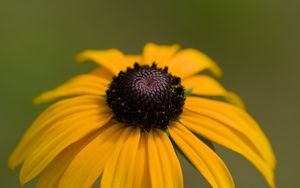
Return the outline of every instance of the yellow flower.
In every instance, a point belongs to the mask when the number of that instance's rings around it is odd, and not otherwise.
[[[87,50],[79,54],[77,58],[80,62],[90,60],[96,62],[99,66],[91,72],[77,76],[60,86],[42,94],[35,99],[36,103],[48,102],[56,99],[63,98],[43,112],[26,132],[21,141],[10,157],[9,165],[12,169],[21,164],[20,181],[22,185],[40,175],[37,188],[89,188],[101,177],[100,188],[137,188],[141,187],[166,188],[183,188],[183,177],[181,168],[176,152],[176,148],[181,151],[184,155],[204,177],[213,188],[233,188],[234,184],[230,173],[222,160],[209,145],[204,143],[204,139],[219,144],[240,154],[250,161],[263,175],[270,187],[275,187],[274,180],[274,173],[276,160],[269,142],[259,126],[247,112],[238,96],[222,87],[216,80],[209,76],[200,73],[205,70],[209,70],[216,76],[221,76],[221,71],[211,59],[202,53],[194,49],[187,49],[179,50],[179,45],[164,46],[150,43],[145,46],[142,55],[125,55],[117,49],[101,50]]]

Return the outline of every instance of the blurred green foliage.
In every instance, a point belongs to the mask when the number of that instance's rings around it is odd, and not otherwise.
[[[74,64],[73,57],[77,52],[87,48],[119,48],[129,53],[140,53],[144,44],[149,41],[167,44],[178,43],[185,47],[192,47],[202,50],[216,60],[225,72],[225,77],[221,81],[228,88],[239,93],[245,100],[249,110],[257,119],[271,140],[278,159],[277,182],[279,187],[296,187],[298,183],[300,150],[298,150],[300,125],[298,127],[299,97],[299,75],[300,65],[299,50],[300,38],[299,13],[300,1],[292,0],[281,1],[277,0],[227,1],[203,1],[199,0],[183,1],[117,1],[83,0],[63,1],[31,0],[26,1],[10,0],[0,0],[0,104],[0,188],[19,188],[18,177],[18,170],[10,171],[7,166],[7,159],[9,154],[17,144],[21,136],[33,120],[47,105],[37,107],[32,105],[32,98],[44,90],[51,88],[78,73],[88,70],[93,65],[83,65],[79,66]],[[241,157],[217,146],[217,150],[227,163],[234,177],[237,187],[249,188],[258,187],[267,187],[263,179],[253,167]],[[183,161],[186,187],[209,187],[201,176]],[[24,187],[34,187],[30,184]]]

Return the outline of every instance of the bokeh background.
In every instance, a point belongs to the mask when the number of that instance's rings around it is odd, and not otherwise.
[[[299,82],[300,60],[299,56],[300,32],[300,1],[294,0],[267,0],[237,1],[233,0],[221,1],[214,0],[210,1],[197,0],[185,1],[160,1],[156,0],[148,1],[124,1],[76,0],[68,1],[32,0],[23,1],[13,0],[0,0],[0,135],[0,188],[18,188],[18,170],[10,171],[7,166],[7,159],[23,133],[33,120],[47,105],[33,106],[32,98],[43,91],[53,87],[76,74],[90,69],[93,64],[75,65],[73,58],[76,53],[86,48],[106,48],[117,47],[129,53],[140,53],[144,44],[149,41],[166,44],[178,43],[185,47],[192,47],[202,50],[214,59],[224,70],[225,74],[221,81],[226,87],[240,94],[246,102],[248,109],[260,123],[271,141],[278,158],[277,179],[277,186],[286,188],[299,187],[299,161],[300,157],[299,144],[299,99],[300,93]],[[217,150],[227,163],[234,177],[237,187],[247,188],[260,187],[268,187],[263,179],[251,164],[237,154],[217,146]],[[210,187],[203,179],[187,162],[183,162],[186,187]],[[24,187],[33,187],[32,183]]]

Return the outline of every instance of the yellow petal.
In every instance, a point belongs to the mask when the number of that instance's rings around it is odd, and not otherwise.
[[[73,78],[62,85],[56,88],[49,91],[47,91],[43,93],[39,96],[35,98],[34,103],[38,104],[51,101],[62,97],[66,97],[82,95],[104,95],[106,90],[109,83],[107,80],[90,74],[83,74],[85,75],[80,75]]]
[[[64,174],[58,187],[61,188],[90,188],[99,177],[103,171],[103,170],[108,158],[109,158],[114,147],[116,141],[119,137],[124,127],[122,124],[113,124],[104,127],[95,139],[90,142],[84,149],[78,153],[69,166]]]
[[[149,172],[148,157],[147,142],[148,136],[148,132],[143,132],[141,135],[140,141],[136,156],[135,169],[135,174],[133,187],[135,188],[136,187],[151,188],[150,176]]]
[[[135,63],[142,64],[142,56],[140,55],[126,55],[126,62],[128,63],[126,63],[129,67],[133,67],[133,66]]]
[[[111,113],[105,113],[100,109],[95,109],[82,112],[76,116],[72,116],[63,120],[59,121],[53,125],[49,129],[45,131],[45,135],[35,144],[35,147],[31,154],[26,158],[20,172],[20,180],[22,184],[23,184],[29,181],[39,174],[61,151],[71,144],[82,138],[86,136],[90,133],[98,129],[104,125],[112,118],[113,114]]]
[[[195,113],[191,112],[185,110],[180,118],[180,122],[186,127],[196,133],[214,142],[224,146],[240,154],[246,158],[253,163],[266,179],[272,188],[274,185],[274,176],[271,168],[265,162],[261,157],[260,153],[257,152],[257,149],[250,143],[254,141],[246,135],[242,135],[236,131],[218,121],[209,118]]]
[[[165,176],[163,168],[163,161],[161,161],[159,152],[158,151],[155,141],[155,137],[154,139],[155,134],[151,131],[148,136],[148,142],[147,140],[148,148],[148,156],[149,164],[148,162],[149,167],[150,177],[152,187],[164,188],[165,187],[164,180],[165,179],[164,176]]]
[[[239,96],[232,92],[228,91],[217,81],[211,77],[204,75],[195,75],[197,76],[193,76],[183,79],[182,81],[182,85],[183,85],[185,89],[192,89],[190,93],[194,95],[207,96],[217,96],[222,97],[229,102],[241,108],[245,109],[245,106],[243,102],[239,97]]]
[[[169,65],[170,61],[178,50],[179,50],[179,45],[169,45],[171,46],[163,45],[158,45],[153,43],[149,43],[145,45],[143,53],[143,64],[151,65],[154,61],[158,66],[158,67],[163,68]]]
[[[100,67],[100,66],[96,68],[89,73],[90,74],[101,78],[107,80],[108,83],[111,82],[114,75],[106,68],[104,67]]]
[[[225,97],[227,100],[229,102],[234,105],[239,107],[243,109],[246,109],[246,107],[243,101],[237,94],[233,92],[227,91],[227,92],[225,96]]]
[[[62,177],[65,171],[73,159],[77,154],[80,151],[94,138],[94,134],[92,137],[92,135],[84,138],[72,144],[59,154],[45,169],[41,174],[41,175],[37,184],[36,183],[36,188],[57,188]]]
[[[98,96],[79,96],[81,97],[76,97],[58,102],[51,106],[40,115],[29,128],[23,136],[21,141],[13,152],[9,159],[9,165],[12,170],[23,161],[29,155],[30,155],[35,148],[36,144],[38,144],[40,139],[42,139],[49,129],[56,123],[61,121],[72,116],[76,116],[83,111],[97,109],[101,110],[104,112],[108,111],[109,109],[106,104],[105,100]]]
[[[134,166],[133,166],[138,146],[140,135],[140,129],[129,126],[123,132],[114,146],[114,149],[110,157],[105,166],[102,178],[101,185],[102,188],[107,188],[132,187],[133,179],[133,174]]]
[[[119,155],[119,158],[114,168],[116,169],[113,180],[113,184],[112,188],[120,188],[118,187],[130,188],[134,185],[133,184],[135,173],[134,171],[135,167],[136,155],[138,148],[140,137],[141,130],[138,128],[136,128],[135,133],[130,136],[124,144],[121,151]],[[112,166],[107,166],[110,167]]]
[[[222,72],[220,68],[216,65],[214,61],[204,54],[194,49],[184,49],[186,50],[179,51],[174,57],[169,65],[169,71],[173,74],[182,78],[188,77],[207,69],[211,71],[217,76],[221,76]]]
[[[169,126],[170,135],[180,149],[191,162],[197,169],[206,179],[212,187],[217,188],[235,188],[231,175],[223,161],[205,144],[201,141],[194,135],[182,125],[176,122]]]
[[[226,93],[226,91],[224,87],[211,77],[203,75],[196,75],[198,76],[193,76],[182,80],[182,84],[186,90],[192,88],[192,94],[199,95],[218,96],[224,96]]]
[[[241,109],[229,104],[223,102],[197,97],[187,97],[185,103],[185,108],[192,111],[202,115],[221,122],[225,125],[229,127],[239,133],[243,137],[250,139],[249,141],[259,153],[265,161],[270,167],[271,169],[275,169],[276,160],[270,144],[267,138],[259,126],[246,112]]]
[[[116,75],[122,70],[124,71],[128,66],[126,63],[126,59],[123,53],[116,49],[110,49],[108,50],[86,50],[78,54],[76,60],[77,58],[77,61],[81,62],[89,60],[93,61],[98,64],[104,67],[110,71],[115,75]]]
[[[183,178],[181,168],[177,157],[171,142],[167,135],[162,131],[157,129],[155,130],[151,130],[148,137],[148,152],[149,166],[151,182],[152,187],[169,188],[183,188]]]
[[[165,175],[169,175],[170,177],[165,176],[166,180],[171,182],[165,182],[167,186],[167,187],[182,188],[183,188],[183,179],[181,167],[177,156],[173,146],[169,138],[166,133],[159,129],[154,129],[154,134],[158,136],[154,136],[156,144],[157,149],[160,155],[160,159],[163,163],[163,168],[165,171]]]

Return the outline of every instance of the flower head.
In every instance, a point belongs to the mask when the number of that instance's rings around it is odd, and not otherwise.
[[[183,176],[176,150],[180,150],[183,154],[205,178],[212,187],[221,188],[234,188],[234,183],[229,171],[224,163],[214,150],[201,139],[202,137],[214,143],[219,144],[240,154],[250,161],[263,175],[270,187],[275,187],[274,180],[274,173],[276,160],[269,142],[259,126],[251,116],[246,111],[242,102],[236,94],[227,90],[212,77],[200,73],[205,70],[209,70],[216,76],[221,76],[221,70],[211,59],[199,51],[192,49],[179,50],[178,45],[163,46],[150,43],[145,46],[142,55],[126,55],[116,49],[104,50],[87,50],[81,53],[77,57],[79,61],[91,60],[100,65],[91,72],[77,76],[58,87],[42,94],[35,99],[35,103],[42,103],[60,99],[41,114],[27,131],[19,144],[10,157],[9,165],[12,169],[21,164],[20,179],[22,185],[40,175],[37,188],[90,188],[101,177],[100,187],[111,188],[123,187],[128,188],[144,187],[183,188]],[[218,100],[211,97],[217,97],[223,100]]]

